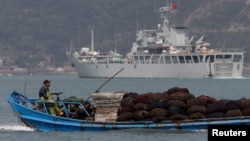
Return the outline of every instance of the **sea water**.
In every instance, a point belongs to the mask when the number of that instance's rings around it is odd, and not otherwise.
[[[62,99],[72,96],[74,96],[85,99],[89,97],[91,93],[97,90],[104,91],[117,91],[136,92],[140,94],[151,92],[163,92],[173,87],[183,87],[188,88],[190,92],[196,96],[203,95],[211,96],[217,99],[233,99],[250,98],[250,75],[246,75],[242,78],[236,79],[120,79],[116,78],[112,79],[101,78],[80,78],[76,75],[30,75],[26,76],[0,76],[0,98],[1,102],[0,107],[0,141],[79,141],[85,141],[83,140],[93,141],[148,141],[152,140],[157,141],[207,141],[207,131],[172,131],[144,129],[135,129],[119,130],[104,132],[38,132],[24,126],[17,118],[14,114],[7,101],[8,94],[12,91],[16,91],[24,94],[29,97],[37,98],[39,89],[42,85],[43,80],[47,79],[51,80],[51,91],[62,92],[64,93],[59,97]]]

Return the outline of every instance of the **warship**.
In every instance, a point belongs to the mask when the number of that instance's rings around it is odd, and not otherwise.
[[[195,35],[188,37],[186,31],[186,27],[180,26],[176,26],[170,21],[172,20],[171,16],[176,12],[178,8],[176,3],[169,3],[166,7],[161,7],[157,10],[162,20],[162,23],[157,25],[157,28],[137,31],[136,35],[136,39],[132,44],[130,52],[123,56],[115,51],[103,52],[95,51],[94,47],[93,30],[92,31],[91,47],[74,48],[72,45],[66,52],[66,54],[71,62],[77,73],[80,78],[108,78],[120,70],[123,69],[115,78],[241,78],[242,76],[245,50],[237,48],[212,48],[209,42],[206,41],[206,35],[197,38]]]

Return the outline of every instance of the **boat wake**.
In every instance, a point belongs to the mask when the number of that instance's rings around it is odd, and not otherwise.
[[[28,127],[20,125],[0,125],[0,131],[34,131],[34,130]]]

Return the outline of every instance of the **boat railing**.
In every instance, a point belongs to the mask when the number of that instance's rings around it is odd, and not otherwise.
[[[242,49],[238,49],[228,48],[226,49],[220,49],[220,52],[223,53],[230,53],[228,52],[232,53],[236,53],[235,52],[239,53],[240,52],[244,52],[244,50]]]
[[[49,105],[56,104],[64,113],[63,117],[70,118],[74,118],[77,113],[79,110],[83,111],[87,118],[88,117],[89,117],[91,113],[90,114],[86,108],[85,109],[84,102],[82,102],[66,101],[62,100],[51,102],[40,101],[39,99],[27,99],[23,98],[25,99],[19,99],[18,102],[19,104],[23,105],[28,108],[33,110],[37,110],[38,112],[42,112],[48,114],[50,114],[48,109]],[[72,110],[73,109],[75,110]]]

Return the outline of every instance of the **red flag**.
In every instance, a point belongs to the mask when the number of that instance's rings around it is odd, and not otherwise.
[[[174,10],[178,8],[177,4],[175,3],[171,3],[171,9]]]

